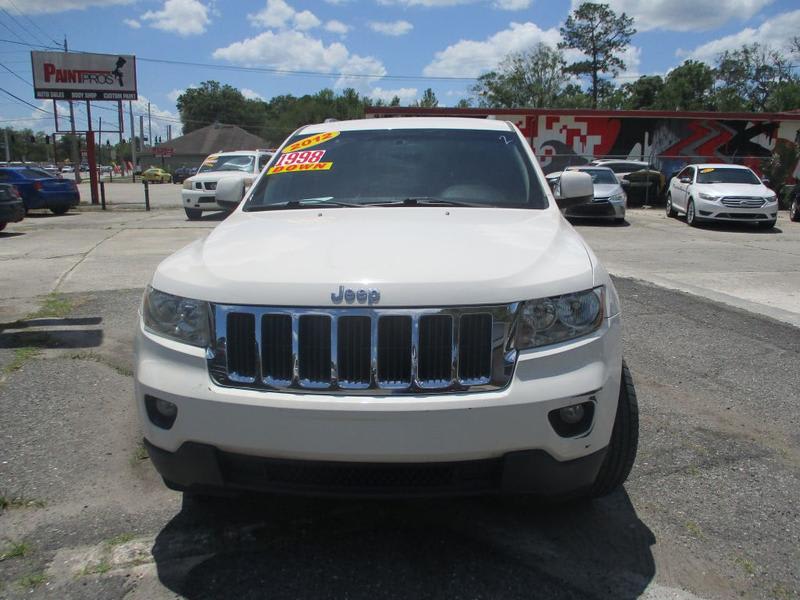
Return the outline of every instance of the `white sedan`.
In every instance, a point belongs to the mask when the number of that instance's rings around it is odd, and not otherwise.
[[[687,224],[694,226],[701,222],[713,220],[731,222],[744,221],[756,223],[759,227],[772,228],[776,224],[778,205],[776,194],[764,185],[757,175],[747,167],[728,164],[698,164],[685,167],[680,173],[671,180],[666,200],[666,213],[670,218],[685,213]]]

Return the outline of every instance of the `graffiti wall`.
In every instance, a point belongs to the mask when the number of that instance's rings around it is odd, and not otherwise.
[[[546,173],[560,170],[569,165],[584,164],[595,158],[609,157],[648,160],[667,175],[679,169],[687,163],[710,162],[733,162],[746,165],[758,170],[763,159],[771,155],[777,143],[800,144],[800,121],[763,121],[596,116],[541,115],[502,115],[517,124],[529,140]],[[794,177],[800,177],[800,163],[793,168]]]

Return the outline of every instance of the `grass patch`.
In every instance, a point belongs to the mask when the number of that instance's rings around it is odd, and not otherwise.
[[[16,582],[18,586],[24,589],[30,589],[35,588],[45,582],[45,576],[43,572],[34,572],[19,578]]]
[[[62,318],[67,316],[73,309],[73,303],[63,295],[55,292],[52,292],[43,299],[40,309],[27,317],[30,319],[42,318],[49,317]]]
[[[2,495],[0,495],[0,510],[19,508],[43,508],[45,504],[44,500],[26,498],[24,497],[14,497],[10,498]]]
[[[143,444],[140,443],[136,446],[130,459],[131,465],[135,467],[143,461],[149,458],[147,451]]]
[[[27,362],[36,358],[41,352],[40,348],[26,346],[15,349],[13,357],[10,363],[4,369],[5,373],[8,374],[20,370]]]
[[[106,541],[107,546],[115,546],[127,543],[134,539],[134,534],[130,533],[122,533]]]
[[[4,561],[13,558],[24,557],[28,555],[33,551],[30,545],[23,541],[15,542],[11,540],[5,551],[0,554],[0,561]]]
[[[735,561],[742,569],[747,575],[751,576],[755,575],[756,567],[754,563],[750,560],[746,558],[741,557],[737,557]]]
[[[697,538],[704,538],[702,530],[699,525],[691,521],[687,521],[685,525],[686,529],[689,533],[691,535]]]
[[[106,573],[112,569],[111,564],[105,559],[100,562],[92,565],[87,565],[80,571],[79,575],[84,576],[100,574]]]
[[[133,377],[133,371],[131,368],[125,367],[115,364],[107,359],[107,358],[97,353],[88,351],[90,352],[76,352],[69,355],[69,358],[73,360],[87,360],[96,362],[104,365],[112,369],[122,376],[129,377]]]

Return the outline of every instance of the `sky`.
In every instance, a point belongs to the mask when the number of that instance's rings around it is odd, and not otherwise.
[[[153,134],[165,136],[169,124],[176,136],[181,128],[175,102],[182,91],[210,79],[235,86],[247,97],[267,99],[280,94],[300,95],[328,87],[339,90],[349,86],[373,98],[400,97],[403,104],[412,102],[431,86],[442,105],[452,105],[467,96],[476,76],[495,67],[506,54],[532,47],[539,41],[554,45],[560,40],[559,27],[580,0],[0,0],[0,125],[32,128],[38,131],[53,131],[52,102],[33,99],[29,51],[63,44],[65,36],[71,50],[136,55],[139,98],[132,109],[142,115],[150,102]],[[643,74],[664,74],[690,57],[712,63],[719,52],[757,41],[783,50],[800,31],[800,5],[794,0],[606,0],[613,10],[634,17],[637,33],[624,57],[627,69],[616,78],[618,83],[628,82]],[[108,104],[92,109],[93,122],[117,119]],[[80,105],[77,110],[78,128],[86,128],[86,110]],[[193,65],[167,63],[162,61],[201,63]]]

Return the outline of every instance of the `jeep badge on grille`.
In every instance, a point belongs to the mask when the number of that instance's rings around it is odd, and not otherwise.
[[[340,304],[343,302],[347,304],[352,304],[356,302],[359,304],[367,304],[371,305],[376,304],[380,301],[380,292],[376,289],[372,288],[368,289],[361,289],[355,290],[351,288],[345,288],[341,284],[336,292],[331,293],[331,301],[335,304]]]

